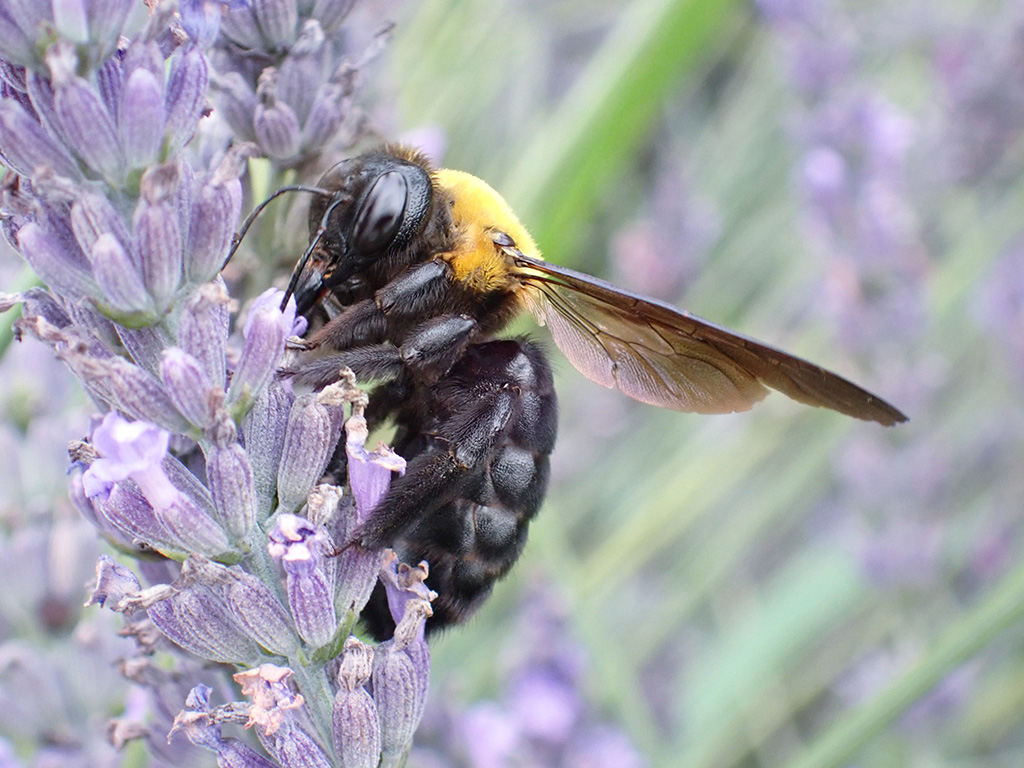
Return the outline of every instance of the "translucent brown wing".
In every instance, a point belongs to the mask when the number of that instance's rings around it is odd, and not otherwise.
[[[767,386],[805,404],[826,407],[857,418],[875,421],[887,426],[907,420],[905,415],[883,400],[851,382],[812,363],[655,300],[637,295],[585,274],[515,253],[514,259],[529,303],[539,321],[548,325],[557,346],[581,373],[598,383],[646,403],[687,412],[718,413],[746,410],[767,395]]]

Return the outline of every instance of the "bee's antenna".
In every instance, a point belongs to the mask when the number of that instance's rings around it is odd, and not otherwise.
[[[253,209],[233,238],[231,247],[221,269],[227,266],[248,230],[258,216],[268,204],[281,195],[288,192],[304,192],[318,195],[329,198],[334,193],[320,188],[303,185],[289,185],[276,190],[273,194]]]
[[[282,301],[280,309],[284,311],[290,298],[294,293],[301,275],[310,257],[326,230],[328,219],[335,208],[343,202],[348,201],[344,198],[339,198],[328,205],[322,217],[319,227],[311,238],[307,247],[293,271]]]

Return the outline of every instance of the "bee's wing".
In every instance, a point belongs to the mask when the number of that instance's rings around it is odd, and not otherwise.
[[[746,410],[766,395],[768,386],[802,403],[826,407],[857,418],[875,421],[887,426],[907,420],[900,411],[859,386],[816,365],[661,302],[634,294],[582,273],[515,253],[514,258],[530,307],[541,322],[547,324],[559,349],[581,373],[598,383],[646,403],[687,412],[718,413]]]

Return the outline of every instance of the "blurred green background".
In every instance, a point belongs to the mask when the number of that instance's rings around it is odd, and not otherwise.
[[[1024,5],[1019,3],[666,0],[428,0],[395,7],[396,36],[376,75],[384,132],[408,130],[446,143],[442,164],[480,174],[506,195],[549,258],[668,301],[846,374],[904,409],[911,421],[893,430],[798,406],[775,394],[750,413],[710,418],[657,411],[591,384],[558,359],[561,428],[552,488],[521,564],[467,628],[450,633],[434,647],[434,696],[464,701],[499,695],[503,664],[518,642],[521,606],[539,589],[554,593],[586,658],[586,694],[654,766],[1024,766],[1024,572],[1021,568],[1024,338]]]

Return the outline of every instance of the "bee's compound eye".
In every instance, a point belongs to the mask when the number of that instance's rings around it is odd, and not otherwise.
[[[359,252],[372,253],[384,250],[393,241],[401,225],[408,197],[408,182],[399,171],[391,171],[380,176],[375,182],[366,196],[356,217],[353,228],[353,245]]]

